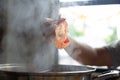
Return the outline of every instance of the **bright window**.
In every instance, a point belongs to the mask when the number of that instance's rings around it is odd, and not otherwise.
[[[105,45],[115,40],[116,40],[120,39],[120,9],[120,5],[114,4],[115,5],[110,4],[112,5],[101,5],[79,6],[63,7],[60,8],[60,15],[66,19],[69,25],[69,35],[75,39],[76,41],[80,42],[85,43],[93,47],[100,47]],[[69,56],[64,50],[59,50],[59,64],[72,64],[70,63],[77,65],[75,64],[80,65],[70,57]]]

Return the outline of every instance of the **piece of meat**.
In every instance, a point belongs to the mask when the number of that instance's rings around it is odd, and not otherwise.
[[[60,20],[57,24],[57,26],[55,30],[56,36],[56,47],[60,49],[65,48],[68,46],[69,46],[70,42],[70,41],[67,36],[68,32],[68,25],[65,19],[64,18]]]

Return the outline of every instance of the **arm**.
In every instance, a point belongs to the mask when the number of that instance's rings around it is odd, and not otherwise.
[[[71,38],[70,37],[71,44],[67,47],[65,49],[70,56],[74,59],[83,64],[88,65],[104,66],[108,66],[111,65],[111,57],[106,48],[105,47],[99,48],[93,48],[85,44],[79,43],[78,43],[74,40]]]
[[[111,57],[111,56],[108,51],[105,47],[97,48],[93,48],[90,46],[85,44],[79,43],[78,43],[74,40],[71,38],[70,37],[70,42],[66,43],[63,43],[66,45],[64,45],[61,47],[62,46],[57,46],[58,48],[64,48],[71,57],[79,62],[84,64],[86,65],[90,65],[103,66],[107,66],[111,65],[112,62]],[[54,29],[48,29],[50,30],[45,32],[46,34],[47,36],[48,34],[47,38],[48,36],[50,37],[52,36],[49,36],[49,31],[50,32],[55,32],[53,31],[57,28],[55,27],[59,25],[57,24],[58,25],[51,27]],[[60,19],[59,24],[61,23],[65,24],[63,23],[64,19]],[[52,25],[51,21],[48,21],[48,23],[51,23],[48,25]],[[55,38],[54,34],[53,35]],[[67,36],[66,34],[65,36]]]

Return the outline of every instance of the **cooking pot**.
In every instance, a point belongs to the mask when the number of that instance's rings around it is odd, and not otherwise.
[[[68,65],[57,65],[51,66],[51,68],[50,69],[42,70],[41,71],[40,67],[29,64],[24,65],[26,64],[0,64],[0,80],[84,80],[87,75],[88,77],[88,75],[96,70],[95,68],[84,66]]]

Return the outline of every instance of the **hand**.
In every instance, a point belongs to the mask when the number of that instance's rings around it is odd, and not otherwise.
[[[57,24],[53,19],[49,18],[45,18],[42,25],[41,24],[42,30],[42,35],[47,39],[54,39],[55,37],[55,31]]]
[[[67,36],[68,32],[68,25],[65,19],[66,18],[62,18],[56,21],[52,20],[53,19],[46,18],[43,25],[42,30],[43,33],[42,33],[44,37],[48,39],[48,40],[55,39],[56,45],[57,48],[61,49],[66,47],[69,46],[70,42],[70,41]]]
[[[68,25],[65,19],[63,18],[62,18],[58,21],[57,26],[55,30],[56,38],[56,47],[60,49],[65,48],[68,46],[69,46],[70,42],[70,40],[69,40],[67,35],[68,33]]]
[[[41,26],[42,35],[46,38],[53,38],[54,39],[56,35],[55,31],[57,27],[61,25],[61,22],[62,24],[65,20],[66,19],[62,18],[58,20],[54,20],[50,18],[46,18],[43,20],[43,24]],[[67,24],[66,25],[67,27]]]

